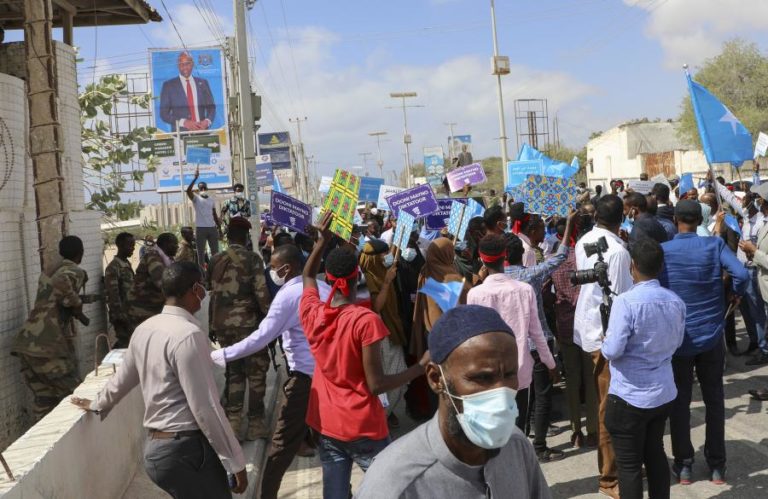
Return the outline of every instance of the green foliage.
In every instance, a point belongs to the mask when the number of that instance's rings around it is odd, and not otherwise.
[[[721,54],[708,60],[704,64],[693,76],[694,80],[703,85],[731,110],[756,138],[758,132],[768,130],[768,57],[753,43],[748,43],[741,39],[734,39],[725,43]],[[678,132],[681,139],[701,148],[700,139],[691,104],[690,97],[686,96],[681,104],[680,125]]]
[[[92,196],[86,208],[102,211],[109,217],[120,217],[135,211],[135,205],[121,206],[120,193],[125,189],[127,179],[139,182],[144,179],[142,172],[134,172],[127,178],[119,174],[119,165],[129,164],[133,158],[139,141],[149,139],[157,129],[150,127],[138,127],[125,134],[115,136],[111,134],[108,119],[113,112],[116,99],[125,97],[127,93],[125,80],[120,75],[105,75],[96,83],[87,85],[78,98],[81,111],[81,147],[85,165],[84,172],[86,188]],[[147,110],[151,103],[151,94],[146,94],[138,97],[132,97],[129,102]],[[146,169],[153,172],[157,165],[156,158],[149,158]]]

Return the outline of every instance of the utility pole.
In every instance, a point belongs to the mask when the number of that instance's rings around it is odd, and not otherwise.
[[[394,92],[389,94],[391,98],[398,98],[402,100],[402,107],[404,122],[404,133],[403,140],[405,147],[406,187],[411,187],[411,172],[410,151],[411,137],[408,132],[407,123],[407,116],[406,107],[425,107],[420,105],[412,105],[410,106],[406,105],[406,98],[413,98],[417,97],[417,92]]]
[[[449,127],[449,146],[448,150],[449,156],[448,164],[451,165],[453,160],[454,154],[454,149],[453,151],[454,143],[454,127],[458,124],[454,122],[448,122],[443,124]]]
[[[380,177],[384,179],[383,170],[383,163],[381,149],[381,137],[388,133],[385,131],[379,131],[375,132],[369,132],[369,136],[376,137],[377,144],[378,156],[377,165],[379,169]]]
[[[370,152],[366,152],[362,153],[357,154],[363,158],[363,166],[364,174],[365,176],[369,176],[369,172],[367,168],[367,157],[373,154]]]
[[[496,24],[495,5],[494,0],[490,0],[491,7],[492,29],[494,55],[492,60],[494,69],[493,73],[497,79],[498,109],[499,117],[500,135],[503,177],[505,189],[508,182],[508,175],[507,166],[508,158],[506,129],[504,111],[502,83],[501,76],[510,73],[509,58],[504,56],[499,56]]]
[[[308,121],[306,116],[302,118],[297,117],[295,118],[289,118],[289,122],[296,123],[298,135],[298,143],[299,154],[297,155],[299,160],[299,176],[297,184],[300,188],[299,190],[303,192],[304,201],[308,201],[309,197],[308,183],[307,180],[308,174],[306,166],[306,157],[305,157],[301,131],[301,123]]]
[[[253,193],[245,180],[247,177],[246,173],[249,168],[255,168],[256,163],[255,150],[255,127],[250,79],[250,72],[248,62],[248,45],[246,29],[246,6],[249,10],[255,4],[255,0],[234,0],[236,54],[232,54],[236,57],[235,62],[238,74],[238,95],[241,141],[241,177],[246,190],[246,195],[251,204],[251,240],[254,245],[254,250],[258,252],[258,243],[261,231],[260,224],[260,209],[258,197],[258,189]]]

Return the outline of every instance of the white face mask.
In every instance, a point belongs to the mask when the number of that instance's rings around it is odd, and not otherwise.
[[[278,271],[283,268],[286,266],[284,266],[279,269],[270,269],[270,277],[273,282],[278,286],[281,286],[285,284],[286,280],[287,274],[281,277],[279,276]]]
[[[401,252],[401,257],[407,262],[412,262],[415,258],[417,254],[416,249],[408,247],[408,248],[403,249]]]
[[[245,197],[244,193],[242,192],[236,192],[235,195],[236,198],[239,199],[244,199]]]
[[[486,449],[497,449],[505,446],[515,429],[515,421],[518,415],[518,410],[516,402],[516,391],[506,387],[492,389],[465,396],[454,396],[447,390],[447,382],[441,366],[438,365],[446,387],[444,391],[448,396],[456,412],[458,421],[464,433],[471,442],[479,447]],[[453,400],[455,398],[463,401],[463,412],[459,413]]]
[[[384,266],[388,268],[391,267],[394,262],[394,256],[390,253],[384,257]]]

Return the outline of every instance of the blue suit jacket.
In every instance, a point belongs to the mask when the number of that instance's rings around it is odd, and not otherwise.
[[[162,120],[170,125],[172,131],[176,131],[176,124],[177,120],[186,119],[191,119],[186,95],[180,77],[175,77],[164,82],[162,88],[160,98],[160,115]],[[194,81],[197,88],[197,120],[200,121],[207,119],[213,123],[216,113],[216,106],[207,80],[198,77],[194,77]],[[187,129],[181,127],[182,131]]]

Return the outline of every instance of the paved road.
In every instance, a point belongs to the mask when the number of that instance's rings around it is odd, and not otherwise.
[[[768,387],[768,366],[748,367],[744,365],[746,358],[728,356],[728,365],[725,378],[727,451],[728,455],[728,485],[716,486],[708,482],[708,471],[703,456],[704,428],[704,408],[698,389],[694,387],[694,401],[692,405],[692,440],[697,450],[693,484],[689,486],[672,485],[672,498],[745,498],[754,499],[768,497],[768,404],[752,400],[746,393],[748,389],[758,386]],[[554,424],[563,431],[549,440],[549,446],[566,451],[566,459],[544,465],[543,469],[555,499],[597,497],[597,464],[595,451],[570,449],[568,422],[561,418]],[[296,458],[284,480],[280,495],[285,498],[306,499],[322,499],[322,481],[319,460],[315,458]],[[554,408],[562,410],[564,418],[567,412],[563,392],[561,388],[555,393]],[[407,416],[401,415],[402,429],[393,432],[395,437],[416,425]],[[353,475],[353,488],[363,479],[360,470],[355,468]],[[664,439],[667,452],[672,452],[668,434]],[[745,333],[740,329],[741,347],[746,345]]]

